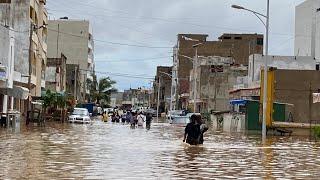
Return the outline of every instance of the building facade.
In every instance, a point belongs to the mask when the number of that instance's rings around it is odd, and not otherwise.
[[[159,112],[161,113],[166,112],[170,110],[170,101],[172,100],[171,97],[173,95],[172,82],[172,67],[162,66],[158,66],[155,78],[155,83],[153,83],[153,88],[152,103],[151,107],[155,109],[157,108],[158,100],[158,93],[160,93],[159,96]],[[159,86],[160,84],[160,88]]]
[[[319,60],[320,58],[320,20],[319,22],[320,14],[320,0],[307,0],[302,3],[297,6],[296,5],[295,26],[295,56],[311,56]]]
[[[94,44],[92,30],[89,21],[81,20],[71,20],[67,19],[51,20],[49,21],[48,30],[48,49],[49,47],[48,57],[53,58],[57,58],[61,53],[65,55],[68,60],[66,64],[79,65],[79,69],[78,69],[80,76],[80,86],[76,86],[76,87],[80,93],[77,100],[80,102],[84,102],[85,100],[86,94],[89,94],[89,89],[86,85],[87,79],[93,80],[94,68]]]
[[[67,59],[62,53],[60,57],[61,58],[49,58],[47,59],[46,78],[46,89],[48,89],[54,92],[60,92],[64,93],[66,90],[66,73],[67,69],[66,68],[66,63]]]
[[[45,86],[45,73],[47,57],[47,32],[48,14],[45,7],[46,3],[46,0],[28,0],[24,1],[12,0],[7,3],[0,3],[0,12],[1,34],[4,30],[10,33],[7,37],[11,40],[5,41],[5,46],[3,48],[9,48],[9,56],[2,56],[5,57],[11,57],[10,61],[2,59],[4,64],[6,64],[7,74],[9,78],[14,77],[7,82],[12,82],[12,90],[8,90],[1,91],[10,94],[7,102],[5,97],[3,103],[4,104],[10,104],[10,109],[14,109],[23,113],[23,117],[25,115],[28,108],[29,100],[27,100],[30,92],[30,96],[35,97],[41,97],[41,91]],[[8,31],[4,29],[3,28],[9,29]]]
[[[268,56],[268,66],[277,68],[278,69],[307,70],[316,70],[317,63],[315,59],[313,57],[309,56],[270,56],[272,55]],[[262,56],[261,54],[254,54],[249,57],[248,76],[248,87],[256,87],[260,86],[260,76],[261,70],[263,67],[266,56]]]
[[[190,83],[190,88],[189,109],[194,109],[194,103],[196,103],[196,112],[224,111],[229,110],[229,102],[230,98],[229,95],[229,91],[232,90],[233,86],[237,84],[238,77],[245,77],[247,74],[247,66],[233,66],[234,62],[233,58],[227,57],[223,57],[215,56],[213,57],[198,57],[199,64],[196,68],[191,70]]]
[[[182,104],[181,100],[189,98],[189,92],[190,86],[189,81],[190,71],[193,67],[193,58],[197,52],[199,56],[213,56],[230,57],[234,59],[234,65],[248,65],[248,58],[250,54],[263,54],[263,35],[257,34],[224,34],[216,41],[207,41],[208,35],[202,34],[179,34],[177,40],[177,44],[174,48],[173,71],[172,75],[174,80],[172,84],[173,90],[175,93],[175,102],[176,106],[181,108]],[[192,46],[201,43],[195,48]]]

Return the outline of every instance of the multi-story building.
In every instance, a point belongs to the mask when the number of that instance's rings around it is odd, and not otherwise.
[[[120,107],[122,106],[123,98],[123,92],[114,92],[116,93],[111,93],[110,102],[110,106],[113,107]]]
[[[46,89],[48,89],[54,92],[65,92],[66,90],[66,63],[67,59],[62,53],[60,58],[49,58],[47,59],[46,78]]]
[[[151,106],[155,109],[157,108],[158,102],[158,92],[159,94],[159,112],[161,113],[166,112],[170,110],[170,101],[172,100],[171,97],[173,93],[172,84],[172,67],[162,66],[158,66],[155,78],[155,82],[153,85],[152,105]],[[160,83],[160,88],[159,86]]]
[[[9,103],[11,107],[22,112],[26,112],[30,100],[22,100],[29,98],[23,94],[27,94],[26,87],[30,91],[30,95],[34,97],[41,97],[41,89],[45,87],[45,79],[44,81],[47,56],[47,45],[46,41],[47,37],[47,28],[48,14],[45,7],[46,3],[46,0],[28,0],[26,1],[12,0],[7,3],[0,3],[0,20],[2,28],[5,28],[9,30],[9,36],[7,36],[10,40],[3,42],[11,44],[9,46],[10,56],[15,62],[6,65],[13,66],[13,70],[8,68],[7,74],[9,78],[12,77],[14,96],[9,98]],[[9,48],[6,44],[4,48]]]
[[[198,59],[200,63],[190,72],[190,91],[189,108],[193,109],[195,102],[196,104],[196,112],[209,112],[213,110],[216,111],[225,111],[229,110],[229,91],[232,90],[233,86],[237,84],[237,80],[239,77],[243,77],[247,75],[247,66],[233,66],[234,60],[230,57],[226,57],[212,56],[210,57],[199,57]],[[187,107],[187,104],[183,105]]]
[[[172,81],[172,86],[175,93],[175,105],[181,108],[183,99],[189,99],[189,91],[190,87],[189,82],[190,71],[193,67],[193,58],[196,53],[200,56],[213,56],[230,57],[234,59],[234,65],[248,65],[248,58],[250,54],[263,54],[263,35],[257,34],[224,34],[220,36],[218,41],[207,41],[208,35],[202,34],[178,34],[177,44],[174,49],[173,72],[172,74],[174,81]],[[198,47],[194,47],[195,44]]]
[[[125,109],[130,109],[130,108],[134,109],[138,109],[146,107],[148,107],[149,101],[149,90],[142,88],[137,88],[139,89],[134,89],[124,90],[123,95],[122,107]]]
[[[70,20],[67,18],[57,20],[49,20],[48,31],[48,46],[49,50],[48,53],[48,57],[53,58],[57,58],[61,53],[65,55],[68,59],[67,64],[79,65],[80,79],[80,86],[76,87],[80,93],[80,99],[76,99],[83,102],[84,101],[89,89],[86,85],[87,79],[93,80],[94,66],[94,54],[93,56],[94,49],[94,45],[92,31],[89,21],[81,20]]]
[[[296,5],[295,26],[295,56],[311,56],[319,60],[320,58],[320,20],[319,22],[320,14],[320,0],[307,0],[302,3],[297,6]]]

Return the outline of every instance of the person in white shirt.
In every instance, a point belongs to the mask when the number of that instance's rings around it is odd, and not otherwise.
[[[137,122],[138,126],[140,126],[141,128],[141,125],[142,127],[145,121],[146,117],[140,112],[138,116],[137,115],[138,124]]]

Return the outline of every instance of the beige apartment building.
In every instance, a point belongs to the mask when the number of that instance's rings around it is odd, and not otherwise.
[[[1,99],[2,105],[7,106],[9,110],[16,110],[25,113],[29,103],[28,96],[35,97],[41,97],[41,89],[45,88],[45,74],[47,55],[47,32],[48,14],[45,7],[46,3],[46,0],[27,0],[23,1],[17,0],[11,0],[4,3],[0,3],[0,21],[2,25],[2,29],[6,28],[9,34],[8,38],[11,40],[4,42],[4,46],[0,47],[0,49],[9,48],[9,57],[13,60],[3,58],[1,63],[6,64],[7,85],[6,89],[2,89],[2,94]],[[6,107],[2,107],[2,112],[6,111]],[[12,85],[9,84],[11,80]],[[21,114],[25,115],[26,113]]]
[[[93,80],[94,66],[94,44],[91,27],[89,21],[81,20],[70,20],[66,17],[58,20],[49,20],[48,31],[48,58],[60,58],[61,53],[66,56],[68,65],[78,65],[79,69],[74,69],[74,71],[79,71],[79,78],[80,85],[78,86],[74,84],[66,84],[69,86],[76,87],[78,89],[68,93],[70,93],[74,95],[79,102],[84,102],[86,95],[90,92],[86,86],[87,79]],[[77,83],[76,80],[72,81],[73,83]],[[67,88],[65,89],[72,89],[71,87]]]

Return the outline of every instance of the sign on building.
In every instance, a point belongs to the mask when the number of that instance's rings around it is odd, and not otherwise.
[[[313,93],[313,103],[319,103],[320,101],[320,93]]]
[[[6,72],[6,67],[0,67],[0,80],[5,81],[7,79]]]

